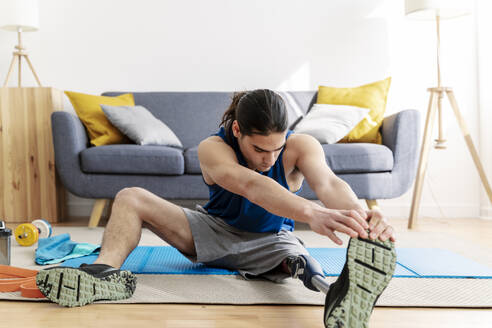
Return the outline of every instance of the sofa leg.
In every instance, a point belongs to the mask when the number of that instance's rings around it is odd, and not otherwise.
[[[93,207],[88,227],[91,228],[97,227],[101,217],[103,211],[105,207],[108,202],[108,199],[97,199],[94,204]]]
[[[380,209],[379,204],[378,206],[377,200],[367,200],[366,198],[366,203],[368,207],[370,210],[375,209]]]

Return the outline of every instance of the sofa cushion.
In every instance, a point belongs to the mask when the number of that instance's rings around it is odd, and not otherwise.
[[[90,173],[107,173],[130,174],[174,175],[180,175],[184,173],[184,160],[181,149],[174,148],[166,146],[146,146],[128,144],[124,145],[108,145],[104,146],[87,148],[80,153],[81,167],[83,172]]]
[[[392,171],[393,167],[393,153],[387,146],[368,143],[355,143],[353,144],[323,144],[322,146],[325,152],[326,159],[329,166],[336,174],[347,173],[359,173],[382,172]],[[187,149],[184,153],[185,163],[185,174],[201,174],[197,151],[198,146]]]
[[[388,91],[391,83],[391,76],[386,79],[357,87],[351,88],[343,88],[319,86],[319,91],[317,97],[317,104],[331,104],[357,106],[371,109],[369,113],[370,120],[362,120],[341,142],[353,143],[353,142],[382,144],[382,138],[379,130],[384,117],[386,107]]]
[[[185,171],[186,174],[201,174],[201,169],[199,163],[198,154],[197,150],[199,146],[194,146],[196,147],[189,148],[184,151]]]
[[[163,122],[155,117],[143,106],[110,106],[102,104],[101,107],[108,120],[122,132],[138,145],[161,145],[182,148],[182,145],[180,141],[171,129]]]
[[[393,170],[394,161],[392,152],[387,146],[369,143],[353,143],[351,144],[323,144],[322,146],[324,150],[326,159],[329,166],[335,174],[352,173],[386,172]]]
[[[325,104],[315,104],[309,112],[295,127],[294,131],[297,133],[302,133],[310,135],[317,139],[321,144],[334,144],[343,138],[362,120],[368,117],[369,109],[354,106],[350,106]]]
[[[104,114],[100,106],[100,104],[119,106],[125,105],[134,106],[134,99],[132,93],[122,94],[116,97],[98,96],[91,95],[75,92],[65,91],[66,94],[73,106],[75,111],[87,130],[89,135],[91,144],[95,146],[128,143],[129,141],[119,130],[110,123]]]

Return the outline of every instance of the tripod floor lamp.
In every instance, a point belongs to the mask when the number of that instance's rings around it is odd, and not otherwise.
[[[28,32],[37,31],[39,27],[38,8],[38,0],[0,0],[0,28],[5,30],[17,32],[18,38],[18,45],[15,46],[16,51],[13,52],[13,56],[3,87],[6,87],[11,76],[16,63],[18,63],[18,87],[21,87],[22,58],[24,58],[28,64],[39,86],[42,86],[27,53],[22,43],[22,32]]]
[[[434,148],[441,149],[446,149],[442,128],[442,98],[447,97],[463,135],[489,199],[492,203],[492,191],[481,162],[464,119],[459,110],[452,88],[441,86],[440,55],[440,20],[462,16],[470,13],[469,0],[406,0],[405,5],[406,15],[411,18],[429,20],[436,20],[437,34],[437,66],[438,82],[437,87],[429,88],[430,95],[425,125],[416,180],[414,190],[408,228],[411,229],[416,222],[421,198],[423,183],[426,171],[428,156],[430,149],[430,140],[434,124],[436,111],[438,112],[439,135]]]

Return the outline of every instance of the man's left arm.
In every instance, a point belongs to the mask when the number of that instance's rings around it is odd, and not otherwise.
[[[369,222],[370,238],[375,239],[379,237],[383,241],[389,238],[395,242],[394,229],[388,225],[387,220],[379,210],[366,210],[360,205],[357,197],[353,191],[347,183],[335,175],[326,162],[324,150],[316,139],[308,135],[298,134],[296,140],[298,152],[298,157],[296,163],[296,167],[301,171],[310,187],[316,194],[318,199],[328,208],[334,209],[347,210],[347,215],[354,216],[359,215]]]

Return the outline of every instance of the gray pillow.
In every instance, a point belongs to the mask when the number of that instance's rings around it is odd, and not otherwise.
[[[183,148],[182,144],[178,138],[170,128],[164,123],[152,115],[151,112],[142,106],[112,106],[101,104],[101,107],[105,115],[110,122],[124,134],[134,142],[141,145],[162,145]]]

